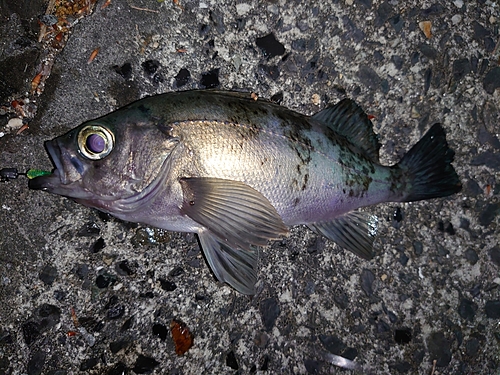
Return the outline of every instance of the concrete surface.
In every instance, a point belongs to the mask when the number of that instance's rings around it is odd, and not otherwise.
[[[115,220],[60,197],[28,190],[26,178],[0,183],[0,374],[120,374],[124,373],[187,374],[281,373],[300,374],[356,373],[333,364],[328,352],[353,360],[363,368],[358,373],[389,374],[500,374],[500,253],[499,244],[500,191],[499,58],[499,4],[488,0],[435,2],[419,1],[253,1],[201,0],[155,1],[139,0],[98,2],[93,13],[75,23],[65,48],[58,53],[42,94],[35,97],[34,119],[24,119],[30,127],[17,135],[5,127],[16,114],[7,112],[12,100],[26,94],[46,52],[38,41],[38,16],[46,13],[43,1],[0,1],[0,105],[5,107],[0,118],[0,168],[52,168],[42,144],[86,120],[98,117],[136,99],[157,93],[218,85],[222,89],[244,89],[275,100],[308,115],[347,96],[353,98],[371,115],[382,144],[381,159],[384,164],[394,164],[435,121],[443,123],[456,156],[454,164],[464,185],[463,192],[449,198],[408,204],[388,204],[366,209],[380,217],[382,229],[375,246],[380,255],[367,263],[300,226],[293,229],[289,238],[270,244],[262,253],[258,294],[251,299],[217,283],[205,264],[194,235],[162,232]],[[194,345],[182,356],[176,354],[170,330],[172,319],[182,320],[194,337]],[[87,63],[94,49],[100,48],[93,62]]]

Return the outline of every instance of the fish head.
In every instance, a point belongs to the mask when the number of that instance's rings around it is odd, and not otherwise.
[[[45,143],[46,148],[55,167],[50,175],[37,177],[29,181],[29,188],[46,191],[71,198],[82,204],[114,214],[113,205],[116,201],[139,200],[152,192],[152,186],[160,184],[168,172],[164,170],[170,165],[166,162],[179,140],[171,135],[171,128],[160,125],[149,117],[137,116],[133,109],[126,109],[101,118],[84,123],[65,134]]]

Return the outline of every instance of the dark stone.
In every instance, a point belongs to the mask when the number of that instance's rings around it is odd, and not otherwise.
[[[424,74],[424,87],[423,91],[424,95],[427,94],[428,91],[430,87],[432,78],[432,70],[431,68],[427,68]],[[437,86],[439,86],[438,84]]]
[[[475,312],[477,309],[477,305],[473,302],[467,299],[463,298],[462,298],[460,302],[460,304],[458,308],[458,312],[459,314],[462,318],[471,322],[474,320]]]
[[[26,368],[27,372],[28,375],[40,375],[42,372],[45,362],[46,357],[46,353],[42,351],[37,351],[32,354],[32,355],[28,363]]]
[[[475,337],[473,337],[465,343],[465,353],[467,356],[472,357],[476,356],[479,350],[481,345],[480,341]]]
[[[498,267],[500,267],[500,247],[496,246],[489,250],[489,255],[492,262]]]
[[[152,372],[154,368],[160,364],[161,363],[157,361],[153,358],[144,356],[145,355],[140,354],[137,359],[134,365],[133,370],[135,373],[139,374],[143,374],[147,373]]]
[[[494,93],[496,89],[500,87],[500,67],[498,66],[490,70],[485,76],[483,80],[483,87],[488,94],[492,94]]]
[[[172,277],[177,277],[185,273],[184,269],[182,267],[178,266],[179,267],[176,267],[169,272],[169,276]]]
[[[114,65],[113,68],[114,71],[125,79],[127,80],[131,78],[132,76],[132,67],[131,63],[128,63],[128,62],[122,65],[123,66]]]
[[[364,65],[361,65],[357,73],[357,76],[362,83],[366,86],[371,89],[376,89],[380,87],[381,81],[380,77],[377,74],[372,68]]]
[[[443,332],[435,332],[430,335],[427,340],[427,345],[431,359],[432,360],[436,360],[436,367],[443,367],[447,366],[450,362],[452,357],[451,352],[451,342],[445,337]]]
[[[418,46],[419,50],[422,54],[423,55],[429,59],[433,60],[437,58],[438,55],[437,50],[428,44],[427,43],[423,43]]]
[[[274,65],[271,65],[259,64],[259,69],[260,69],[268,76],[273,80],[279,79],[280,73],[278,66]]]
[[[130,276],[136,274],[137,264],[132,264],[131,262],[130,264],[128,260],[124,260],[122,261],[121,261],[115,265],[115,269],[117,273],[123,276]]]
[[[86,371],[91,369],[98,365],[98,359],[94,357],[92,357],[88,359],[81,363],[80,367],[80,371]]]
[[[127,366],[123,363],[121,362],[119,362],[113,366],[107,373],[107,375],[126,375],[128,374],[128,370]]]
[[[284,45],[279,42],[275,37],[273,33],[271,33],[263,37],[256,39],[256,44],[262,51],[265,57],[269,59],[275,56],[279,56],[284,54],[285,50]]]
[[[95,282],[97,287],[102,289],[108,287],[108,286],[116,281],[116,277],[115,275],[107,274],[101,274],[96,277],[96,282]]]
[[[321,373],[322,363],[321,363],[318,361],[311,359],[305,359],[304,361],[304,365],[306,369],[308,374],[319,374]]]
[[[420,256],[423,252],[423,244],[419,241],[414,241],[412,245],[414,250],[414,254],[417,256]]]
[[[53,327],[60,322],[61,310],[59,307],[49,304],[42,304],[38,310],[38,314],[41,319],[40,322],[40,328],[44,330]]]
[[[479,222],[481,225],[485,227],[489,226],[500,212],[500,203],[491,203],[486,206],[486,208],[480,213],[479,218]]]
[[[477,196],[483,193],[483,190],[475,180],[469,179],[465,185],[466,192],[473,196]]]
[[[390,18],[393,13],[393,9],[391,5],[386,1],[382,2],[384,3],[381,3],[377,10],[377,18],[376,18],[374,23],[376,27],[380,27],[381,26]]]
[[[365,293],[368,297],[373,295],[373,283],[375,279],[375,277],[372,271],[367,269],[363,269],[360,276],[360,280],[361,288]]]
[[[125,311],[125,306],[121,304],[119,304],[111,306],[107,312],[107,318],[112,320],[121,318],[124,315]]]
[[[407,254],[401,253],[399,260],[399,261],[402,266],[406,266],[409,260],[408,256],[406,255]]]
[[[489,59],[485,58],[484,58],[481,63],[478,74],[481,75],[483,75],[486,71],[489,66]]]
[[[486,302],[485,307],[485,312],[487,317],[491,319],[500,319],[500,300],[491,300]]]
[[[358,354],[358,350],[354,348],[348,347],[347,349],[343,351],[342,356],[350,360],[354,360],[357,356]]]
[[[22,330],[23,336],[25,343],[29,346],[39,337],[40,333],[40,327],[39,323],[32,321],[28,321],[22,325]]]
[[[411,65],[413,66],[419,62],[420,57],[420,53],[416,51],[414,52],[413,52],[410,58]]]
[[[226,359],[226,365],[231,368],[238,371],[239,367],[234,351],[231,351],[227,354]]]
[[[283,92],[281,91],[271,96],[270,101],[274,103],[279,104],[283,101]]]
[[[411,368],[411,364],[408,362],[406,361],[391,365],[388,367],[395,370],[399,373],[407,373]]]
[[[159,337],[162,341],[166,340],[166,339],[168,335],[168,330],[166,326],[162,324],[157,323],[153,325],[152,330],[154,335]]]
[[[104,248],[106,247],[106,245],[104,240],[101,236],[90,248],[91,253],[96,253],[100,251]]]
[[[470,264],[475,265],[479,259],[478,255],[474,249],[470,248],[468,248],[465,252],[465,257]]]
[[[471,160],[471,165],[484,165],[496,171],[500,171],[500,153],[495,153],[491,151],[488,150],[484,152],[475,157]]]
[[[46,265],[42,270],[39,275],[40,280],[45,284],[50,286],[54,282],[58,275],[57,268],[53,266],[49,265]]]
[[[198,30],[200,36],[205,37],[210,32],[211,28],[210,26],[206,24],[201,24]]]
[[[393,212],[393,220],[399,223],[400,222],[403,220],[404,216],[402,211],[400,207],[396,207],[394,211]]]
[[[216,29],[222,35],[225,31],[225,26],[224,22],[223,15],[222,13],[216,10],[210,10],[209,12],[210,18]]]
[[[321,335],[323,334],[319,335],[319,339],[325,349],[329,351],[331,353],[337,355],[342,355],[343,351],[347,348],[347,345],[342,342],[338,337],[331,335]]]
[[[121,331],[125,331],[129,329],[130,328],[131,328],[133,321],[133,317],[131,317],[127,319],[123,324],[121,328]]]
[[[473,286],[469,291],[472,297],[476,298],[477,297],[481,294],[481,284],[477,284]],[[477,306],[476,307],[477,309]]]
[[[291,48],[299,52],[305,52],[306,50],[307,43],[306,39],[302,38],[294,40],[293,40],[291,44]]]
[[[125,347],[129,344],[129,341],[125,340],[120,340],[109,343],[109,346],[112,353],[115,354]]]
[[[297,20],[296,25],[299,30],[304,33],[305,32],[309,29],[309,25],[307,20],[305,19],[299,19],[301,20]]]
[[[382,319],[378,320],[376,325],[377,327],[377,333],[383,334],[389,332],[390,332],[391,328],[390,328],[389,324]]]
[[[438,15],[442,14],[445,10],[445,8],[441,5],[437,3],[436,3],[425,9],[422,9],[421,14],[422,16],[427,17],[434,15]]]
[[[402,328],[400,329],[396,329],[394,335],[394,339],[397,344],[406,344],[410,342],[412,338],[412,333],[410,329],[408,328]]]
[[[404,21],[400,14],[398,14],[393,17],[389,19],[389,22],[396,32],[397,33],[398,33],[402,30],[404,25]]]
[[[202,74],[202,76],[200,82],[200,86],[207,89],[210,88],[214,88],[219,86],[220,85],[219,78],[219,73],[220,69],[218,68],[217,68]]]
[[[306,284],[304,291],[305,294],[309,296],[313,294],[314,294],[315,290],[315,285],[314,281],[308,281]]]
[[[280,308],[279,303],[276,298],[272,297],[264,300],[260,303],[260,310],[262,322],[267,332],[271,331],[280,313]]]
[[[88,265],[84,264],[78,264],[74,269],[74,271],[78,278],[82,279],[80,280],[86,279],[89,273],[89,269]]]
[[[159,61],[157,60],[146,60],[140,65],[143,67],[144,71],[148,76],[152,76],[157,72],[161,65]]]
[[[473,20],[472,24],[473,28],[473,37],[477,42],[481,44],[484,40],[485,38],[490,36],[491,32],[478,22]]]
[[[342,309],[346,309],[347,308],[349,304],[349,300],[347,294],[341,291],[342,292],[335,293],[334,296],[334,302],[338,307]]]
[[[85,316],[79,318],[79,322],[81,326],[85,328],[88,332],[92,333],[93,332],[97,332],[103,328],[103,324],[92,317],[85,317]]]
[[[379,62],[383,61],[385,57],[384,56],[380,51],[376,50],[373,55],[374,60]]]
[[[399,55],[393,55],[392,57],[391,55],[391,60],[397,69],[399,70],[403,67],[404,61]]]
[[[98,225],[94,222],[88,222],[82,226],[78,233],[78,236],[87,237],[96,236],[94,235],[99,235],[100,231],[100,229]]]
[[[162,289],[166,291],[174,291],[177,287],[175,283],[165,279],[161,278],[159,278],[160,284]]]
[[[268,371],[269,363],[269,358],[266,354],[264,357],[264,359],[262,365],[260,368],[261,371]]]
[[[189,70],[185,68],[182,68],[175,77],[175,84],[177,88],[181,87],[185,85],[189,82],[191,76]]]
[[[465,76],[471,72],[471,66],[470,62],[468,58],[464,58],[456,60],[453,63],[453,75],[456,81],[458,81],[462,80]]]
[[[365,38],[365,34],[362,30],[358,28],[354,22],[346,15],[342,17],[342,21],[344,26],[347,31],[344,36],[345,39],[351,39],[355,42],[358,43],[364,40]]]
[[[484,40],[484,44],[486,52],[491,53],[493,52],[496,46],[496,43],[494,39],[490,37],[486,37]]]
[[[372,6],[372,0],[356,0],[356,2],[363,6],[367,9],[370,9]]]

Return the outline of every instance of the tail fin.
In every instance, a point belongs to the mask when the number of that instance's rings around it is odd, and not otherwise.
[[[451,163],[454,157],[454,151],[448,147],[445,132],[442,126],[438,123],[433,125],[427,133],[422,137],[418,143],[413,146],[403,158],[398,165],[409,180],[407,183],[408,190],[403,200],[406,201],[415,201],[448,196],[461,191],[461,183],[457,174]]]

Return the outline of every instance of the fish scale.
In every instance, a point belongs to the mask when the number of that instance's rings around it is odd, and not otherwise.
[[[381,166],[378,160],[379,143],[371,122],[361,108],[348,98],[311,116],[306,116],[264,100],[253,100],[249,94],[203,90],[158,95],[140,100],[98,119],[89,121],[45,144],[56,167],[52,174],[29,180],[30,187],[69,197],[84,205],[102,210],[122,219],[170,230],[197,233],[208,263],[217,278],[244,294],[254,294],[257,278],[258,248],[270,240],[282,238],[290,226],[303,224],[363,258],[370,259],[374,256],[372,247],[378,223],[373,215],[355,209],[387,201],[409,201],[445,197],[461,190],[460,182],[451,164],[454,154],[447,144],[444,129],[436,123],[396,166]]]

